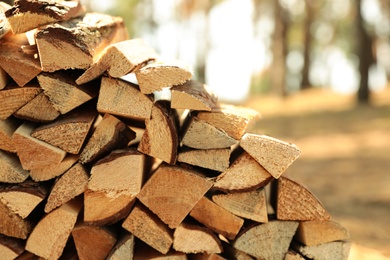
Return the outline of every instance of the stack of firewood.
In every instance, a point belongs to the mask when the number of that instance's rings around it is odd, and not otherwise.
[[[36,0],[18,0],[13,7],[2,4],[3,15],[0,48],[0,259],[131,259],[309,259],[347,259],[349,250],[349,236],[347,230],[334,221],[318,199],[306,187],[282,174],[300,156],[300,150],[294,145],[268,136],[248,133],[249,125],[260,117],[258,112],[248,108],[220,103],[208,87],[194,79],[191,70],[179,63],[161,60],[156,52],[140,39],[129,39],[122,18],[96,13],[87,13],[77,0],[52,1]]]

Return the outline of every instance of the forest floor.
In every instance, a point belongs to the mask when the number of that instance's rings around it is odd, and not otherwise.
[[[286,173],[304,185],[316,195],[330,213],[333,219],[347,228],[350,233],[352,244],[350,259],[390,259],[390,103],[390,90],[388,86],[385,91],[373,94],[371,105],[356,105],[355,96],[336,94],[328,90],[318,89],[307,90],[290,96],[284,99],[268,96],[251,96],[244,105],[253,108],[261,112],[263,118],[254,124],[249,131],[254,133],[265,134],[297,145],[302,151],[301,155],[288,169]]]

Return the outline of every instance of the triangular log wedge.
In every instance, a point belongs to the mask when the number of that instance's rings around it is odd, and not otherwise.
[[[177,111],[169,108],[169,103],[165,101],[156,101],[152,109],[150,118],[145,120],[146,129],[141,139],[138,149],[139,151],[148,155],[162,160],[170,164],[176,164],[179,142],[178,134],[179,130],[179,122]]]
[[[52,188],[44,209],[45,212],[48,213],[54,209],[66,203],[86,191],[89,175],[84,166],[79,163],[77,163],[61,176],[57,179]]]
[[[24,182],[16,185],[8,185],[0,184],[0,200],[15,213],[22,217],[23,219],[27,218],[30,213],[35,209],[37,205],[45,199],[48,191],[46,187],[41,184],[28,180]]]
[[[208,86],[198,81],[194,80],[189,80],[183,84],[175,86],[171,88],[171,107],[178,109],[187,109],[201,111],[211,111],[214,107],[218,107],[218,98],[211,90]]]
[[[24,252],[25,242],[21,239],[14,238],[5,236],[4,235],[0,235],[0,254],[3,259],[15,259]]]
[[[285,177],[281,177],[278,181],[277,186],[277,198],[276,207],[277,219],[282,220],[297,220],[301,221],[316,220],[329,220],[331,217],[320,201],[315,197],[315,195],[306,188],[297,182]]]
[[[267,207],[266,195],[264,188],[261,188],[253,191],[222,194],[217,194],[212,196],[212,200],[217,204],[237,216],[255,221],[257,222],[264,223],[268,222]]]
[[[0,182],[7,183],[20,183],[24,181],[29,177],[29,173],[28,171],[23,169],[18,157],[14,154],[5,152],[1,150],[0,151]]]
[[[280,177],[284,172],[299,156],[302,152],[295,145],[264,135],[248,134],[247,132],[242,138],[240,142],[240,146],[246,151],[276,179]]]
[[[142,204],[138,203],[134,207],[127,218],[126,218],[121,226],[130,232],[153,248],[163,254],[167,253],[171,247],[172,243],[173,243],[172,232],[160,219]]]
[[[191,71],[185,66],[181,64],[171,63],[156,62],[147,65],[134,72],[135,73],[141,92],[146,94],[150,94],[156,91],[159,91],[166,87],[171,87],[175,85],[180,85],[191,79],[193,75]]]
[[[34,129],[35,125],[31,123],[26,121],[15,131],[13,135],[13,139],[22,167],[26,170],[39,169],[54,166],[52,165],[57,165],[63,160],[66,155],[66,152],[58,148],[39,140],[30,136]]]
[[[115,245],[110,252],[106,259],[109,260],[134,259],[134,258],[135,236],[127,231],[123,230],[119,236]]]
[[[293,243],[292,247],[302,255],[307,258],[312,259],[316,259],[331,260],[335,259],[344,260],[350,259],[348,258],[351,245],[351,241],[336,241],[328,243],[312,246],[308,246],[300,245],[296,243]]]
[[[235,161],[231,164],[229,168],[217,177],[213,187],[224,191],[246,191],[253,190],[259,187],[263,187],[264,186],[274,179],[269,173],[260,165],[245,151],[239,155]]]
[[[129,39],[122,18],[112,16],[98,13],[88,13],[83,16],[68,21],[50,25],[41,30],[36,33],[36,42],[43,71],[51,72],[59,70],[74,69],[88,69],[104,48],[110,44]]]
[[[79,156],[71,154],[67,154],[65,158],[58,164],[49,166],[49,167],[38,169],[34,169],[30,170],[30,175],[33,180],[38,182],[39,181],[46,181],[54,178],[61,175],[74,165],[78,160]]]
[[[33,225],[28,219],[24,219],[16,213],[12,212],[13,211],[2,202],[0,200],[0,234],[3,234],[7,236],[12,237],[23,239],[27,239],[33,227]]]
[[[87,225],[83,223],[80,223],[75,226],[71,233],[74,241],[79,259],[106,259],[111,250],[114,246],[117,240],[116,235],[114,232],[103,226],[103,227]]]
[[[97,115],[97,111],[90,106],[83,106],[78,109],[74,110],[63,116],[59,118],[55,121],[49,124],[43,125],[37,128],[32,132],[31,136],[48,143],[61,149],[69,153],[74,154],[78,154],[80,151],[88,134]]]
[[[190,213],[190,216],[217,233],[221,234],[228,239],[233,240],[236,236],[244,223],[244,220],[236,216],[225,209],[203,196],[199,201],[194,207]]]
[[[243,252],[233,247],[231,244],[224,241],[221,241],[223,246],[223,256],[224,256],[228,259],[247,260],[254,260],[254,258]]]
[[[231,148],[213,149],[190,149],[182,148],[179,153],[178,157],[178,161],[181,162],[213,170],[222,172],[228,169],[230,163],[229,161],[231,152]]]
[[[293,237],[298,226],[298,222],[290,221],[270,221],[270,222],[252,227],[243,232],[233,243],[234,247],[258,259],[278,259],[283,260],[288,250]]]
[[[152,211],[161,218],[162,221],[169,225],[170,228],[176,228],[193,208],[195,205],[212,186],[212,182],[204,178],[195,171],[176,166],[170,166],[166,164],[162,164],[148,180],[141,190],[137,197],[138,199]]]
[[[112,149],[118,149],[126,147],[129,142],[135,138],[135,132],[128,127],[121,121],[113,116],[109,114],[105,114],[101,122],[97,126],[91,137],[88,141],[86,145],[83,149],[80,156],[79,160],[82,164],[92,162],[108,154]]]
[[[80,200],[76,199],[64,204],[60,207],[46,215],[40,220],[28,238],[26,244],[26,250],[46,259],[57,259],[61,256],[67,241],[76,222],[78,215],[82,208],[82,204]]]
[[[0,120],[0,148],[1,150],[10,152],[15,153],[16,149],[13,143],[12,136],[13,134],[20,125],[21,123],[20,121],[12,117],[10,117],[5,120]]]
[[[0,41],[1,45],[0,52],[0,65],[13,80],[20,86],[24,86],[38,75],[42,71],[40,63],[38,59],[35,59],[33,55],[26,55],[22,50],[21,46],[30,45],[25,34],[19,34],[15,35],[10,33],[3,37]]]
[[[5,12],[5,14],[13,32],[13,33],[17,34],[25,32],[43,25],[60,21],[68,20],[72,18],[83,14],[85,11],[79,0],[73,0],[49,2],[42,0],[33,1],[31,0],[15,1],[15,5],[10,9]]]
[[[207,252],[208,253],[213,253],[217,254],[222,252],[222,246],[220,241],[214,233],[210,229],[193,224],[183,222],[175,229],[174,234],[173,247],[176,251],[183,252],[187,254],[194,253],[194,254],[199,253]]]
[[[122,77],[129,73],[138,69],[143,65],[152,60],[156,60],[157,56],[156,52],[141,39],[132,39],[112,44],[106,47],[96,62],[95,62],[76,80],[77,84],[82,84],[90,81],[100,76],[106,71],[108,72],[109,76],[116,78]]]
[[[142,121],[150,117],[153,104],[153,100],[151,96],[143,95],[135,85],[125,81],[118,79],[111,78],[102,76],[101,84],[97,106],[97,110],[102,113],[108,113],[119,116],[123,117],[137,120]]]

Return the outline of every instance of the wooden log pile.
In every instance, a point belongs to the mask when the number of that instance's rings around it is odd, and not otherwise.
[[[180,63],[161,60],[156,52],[140,39],[129,39],[122,18],[96,13],[87,13],[77,0],[60,1],[16,0],[14,6],[1,5],[3,29],[0,43],[0,259],[254,259],[347,259],[349,251],[349,236],[346,229],[333,220],[322,204],[306,187],[283,174],[302,152],[294,145],[265,135],[247,133],[250,124],[261,117],[258,112],[248,108],[220,103],[208,87],[195,79],[190,69]],[[157,98],[160,90],[169,94],[167,98]]]

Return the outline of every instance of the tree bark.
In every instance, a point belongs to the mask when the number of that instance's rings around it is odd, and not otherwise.
[[[305,4],[306,16],[304,24],[304,37],[303,48],[304,46],[303,54],[304,62],[302,72],[301,90],[302,89],[307,89],[311,87],[311,83],[309,78],[310,60],[310,54],[312,42],[312,38],[310,30],[310,28],[313,22],[314,18],[314,4],[313,2],[309,0],[305,0]]]

